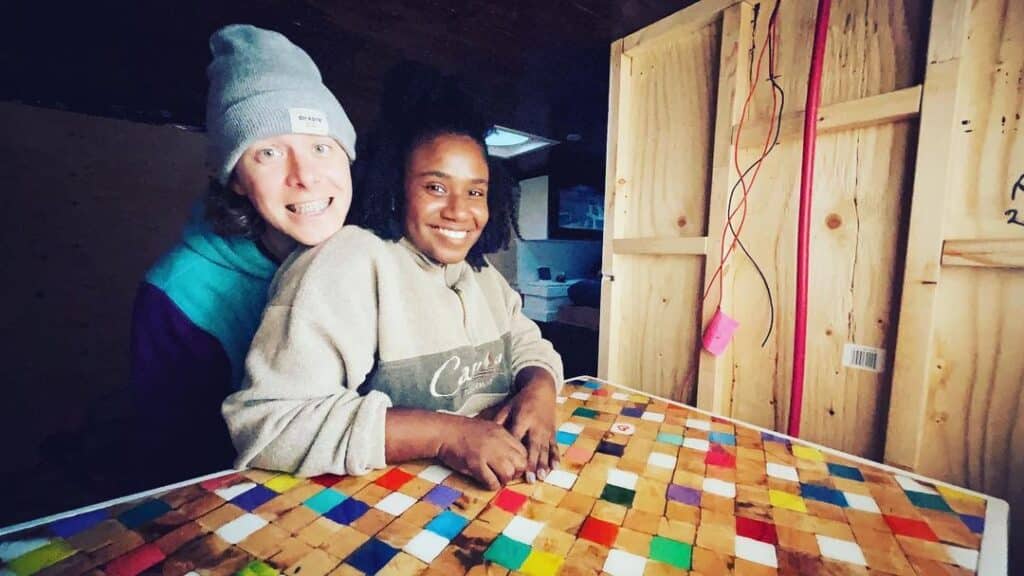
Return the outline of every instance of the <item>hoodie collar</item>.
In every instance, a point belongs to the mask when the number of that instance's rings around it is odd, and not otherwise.
[[[448,287],[453,288],[462,282],[470,269],[468,263],[464,260],[460,262],[452,264],[446,264],[438,262],[423,252],[410,241],[407,237],[403,236],[398,243],[410,253],[420,268],[429,273],[443,276],[445,283]]]

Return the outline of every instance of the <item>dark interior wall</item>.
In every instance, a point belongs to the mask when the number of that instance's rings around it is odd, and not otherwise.
[[[131,306],[137,283],[148,266],[178,238],[192,201],[204,192],[205,139],[199,133],[0,102],[0,155],[3,159],[4,222],[0,229],[0,243],[6,254],[0,300],[8,307],[2,317],[4,402],[0,402],[0,432],[4,447],[3,469],[20,470],[36,464],[41,441],[51,433],[77,430],[90,411],[124,387],[127,375],[127,345]]]

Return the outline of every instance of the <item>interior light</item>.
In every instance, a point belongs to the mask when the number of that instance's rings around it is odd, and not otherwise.
[[[529,136],[511,132],[501,128],[495,128],[486,138],[486,144],[489,146],[510,146],[522,144],[529,140]]]

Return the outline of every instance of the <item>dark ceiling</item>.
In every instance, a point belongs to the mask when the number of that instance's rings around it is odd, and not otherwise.
[[[694,0],[626,0],[619,2],[540,0],[513,1],[445,0],[359,2],[340,0],[248,0],[155,2],[147,0],[101,0],[69,3],[60,7],[36,0],[19,2],[5,9],[0,69],[4,79],[0,99],[143,122],[202,125],[206,86],[205,67],[209,60],[207,38],[212,31],[230,22],[247,22],[281,31],[309,52],[321,68],[325,81],[338,97],[361,132],[369,128],[376,112],[384,75],[403,58],[419,61],[463,78],[496,122],[562,140],[569,134],[578,134],[594,156],[603,149],[607,104],[607,69],[609,42],[680,9]]]

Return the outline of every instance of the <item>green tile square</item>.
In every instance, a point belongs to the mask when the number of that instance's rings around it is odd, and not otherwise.
[[[511,570],[518,570],[529,555],[531,550],[530,546],[514,540],[504,535],[499,535],[492,543],[485,553],[484,558]]]
[[[236,576],[276,576],[280,573],[275,569],[267,564],[259,560],[255,560],[238,572],[237,571]]]
[[[572,414],[574,416],[578,416],[592,419],[596,419],[599,413],[598,411],[592,409],[581,407],[577,407]]]
[[[607,484],[604,489],[601,495],[601,499],[627,507],[631,507],[635,495],[635,491],[610,484]]]
[[[654,536],[650,544],[650,558],[688,571],[691,567],[692,557],[692,545],[660,536]]]
[[[915,506],[925,508],[952,513],[953,511],[943,499],[939,495],[933,494],[929,494],[911,491],[905,491],[906,495]]]
[[[309,498],[304,502],[306,506],[321,515],[325,514],[333,508],[345,500],[347,496],[337,491],[330,488],[325,489]]]
[[[71,548],[64,540],[55,540],[43,546],[18,557],[10,561],[5,568],[18,576],[28,576],[54,564],[76,553],[75,549]]]

